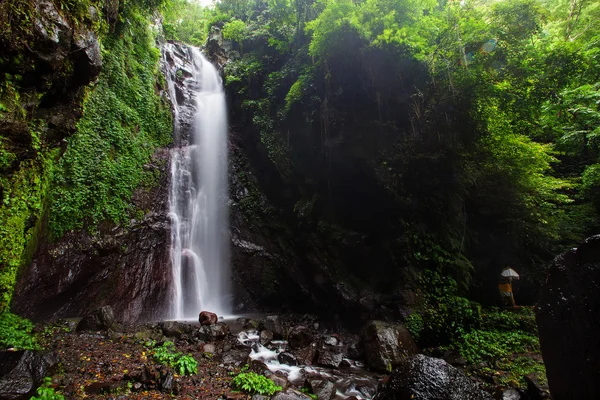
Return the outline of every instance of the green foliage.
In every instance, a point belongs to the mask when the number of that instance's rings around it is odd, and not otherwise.
[[[18,270],[23,265],[29,262],[36,245],[36,241],[44,212],[46,199],[56,152],[43,151],[37,154],[37,158],[20,162],[19,169],[11,175],[0,175],[0,185],[3,189],[0,210],[0,312],[6,309],[10,303]]]
[[[155,347],[156,343],[154,342],[150,343],[150,347],[153,347],[153,357],[156,362],[173,367],[180,375],[194,375],[198,373],[197,366],[197,361],[192,356],[183,354],[175,351],[175,346],[173,342],[167,341],[162,344],[161,346]]]
[[[426,270],[421,272],[419,279],[420,288],[424,303],[420,321],[416,321],[418,317],[412,317],[413,329],[417,333],[417,337],[421,343],[425,345],[449,343],[474,328],[479,326],[481,319],[478,306],[465,298],[458,295],[458,289],[456,281],[450,277],[444,276],[437,272]],[[418,329],[422,323],[422,329]]]
[[[470,332],[463,334],[460,339],[456,343],[456,347],[464,358],[471,364],[476,364],[482,361],[494,361],[508,356],[514,353],[535,352],[539,352],[539,340],[537,336],[519,331],[474,330]]]
[[[29,321],[7,311],[0,313],[0,349],[12,348],[21,349],[38,349],[38,345],[34,335],[32,334],[33,324]]]
[[[33,396],[30,400],[63,400],[65,399],[63,395],[59,393],[56,393],[52,383],[52,379],[49,377],[45,377],[42,385],[37,390],[37,396]]]
[[[281,386],[276,386],[273,381],[262,375],[257,374],[253,372],[247,372],[243,369],[239,374],[235,375],[232,380],[232,386],[235,390],[239,390],[251,394],[257,394],[271,396],[276,392],[282,390]]]
[[[152,179],[151,173],[145,172],[143,167],[149,160],[156,147],[170,143],[172,126],[170,110],[164,99],[156,94],[159,52],[154,45],[148,26],[149,20],[142,14],[133,9],[128,17],[128,26],[123,28],[119,35],[105,37],[103,44],[103,68],[97,83],[85,98],[83,115],[77,126],[77,132],[68,139],[68,148],[55,169],[50,214],[50,230],[57,237],[70,230],[96,226],[101,222],[127,223],[133,211],[130,201],[133,192],[145,179]]]
[[[414,340],[418,341],[424,328],[424,324],[423,317],[419,313],[413,312],[404,320],[403,324],[410,333]]]
[[[246,24],[241,20],[237,19],[233,19],[226,23],[223,27],[223,36],[225,39],[232,40],[241,44],[245,36],[246,28],[247,30]]]
[[[205,42],[210,24],[210,19],[213,12],[209,9],[202,7],[198,2],[183,0],[171,0],[165,3],[167,4],[163,13],[163,22],[162,27],[165,38],[169,40],[176,40],[196,46],[202,46]]]
[[[535,335],[537,335],[537,326],[534,312],[532,308],[523,308],[518,312],[506,311],[502,311],[495,308],[491,308],[482,313],[481,325],[480,326],[482,330],[497,331],[511,331],[518,330]]]
[[[484,362],[494,366],[493,370],[489,368],[487,373],[498,378],[501,383],[515,385],[522,388],[526,388],[525,375],[535,371],[545,377],[545,368],[541,361],[539,340],[537,334],[537,328],[533,308],[524,308],[518,311],[500,311],[496,309],[485,310],[482,314],[480,327],[469,332],[463,333],[460,337],[455,339],[451,345],[456,350],[471,364],[475,365]]]

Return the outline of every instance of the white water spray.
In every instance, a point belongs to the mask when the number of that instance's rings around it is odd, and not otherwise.
[[[227,195],[227,120],[225,99],[220,77],[215,68],[196,48],[189,47],[193,67],[193,78],[197,84],[195,96],[196,112],[188,145],[184,145],[180,137],[179,111],[176,105],[174,131],[176,146],[171,153],[171,185],[169,197],[171,224],[171,244],[170,253],[173,272],[173,296],[170,317],[174,319],[197,319],[200,311],[205,310],[221,315],[230,314],[229,265],[229,251]],[[176,98],[173,82],[169,82],[169,91],[172,99]]]

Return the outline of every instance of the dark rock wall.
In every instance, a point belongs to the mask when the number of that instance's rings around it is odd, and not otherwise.
[[[169,174],[169,152],[164,148],[157,152],[148,168],[155,168],[160,171],[159,185],[149,191],[139,190],[133,198],[137,208],[150,210],[140,221],[133,220],[128,227],[115,226],[100,227],[99,233],[92,235],[85,231],[70,232],[55,242],[42,242],[31,265],[19,280],[12,303],[12,310],[35,320],[46,320],[62,317],[74,317],[105,305],[111,305],[118,320],[129,321],[162,319],[168,302],[171,276],[168,243],[169,239],[168,200]]]
[[[600,307],[600,234],[585,240],[577,249],[573,249],[558,256],[550,266],[546,282],[542,289],[541,297],[536,308],[536,312],[541,348],[552,398],[556,400],[579,399],[600,399],[600,315],[598,311]]]

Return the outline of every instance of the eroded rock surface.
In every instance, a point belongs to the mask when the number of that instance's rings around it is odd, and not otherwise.
[[[42,382],[43,378],[51,373],[51,369],[56,365],[58,361],[55,354],[48,352],[37,352],[26,350],[16,352],[4,351],[0,352],[0,400],[8,400],[29,399]]]
[[[429,357],[420,354],[403,361],[390,377],[387,383],[380,388],[374,400],[492,400],[492,396],[482,390],[472,381],[459,370],[453,367],[441,359]]]
[[[373,369],[383,372],[390,371],[409,357],[418,353],[418,349],[412,337],[408,331],[404,326],[397,324],[392,324],[381,321],[370,321],[363,330],[361,337],[368,366]]]
[[[546,282],[542,289],[541,297],[536,307],[536,318],[539,332],[541,349],[551,394],[554,400],[573,399],[593,399],[600,398],[600,319],[598,312],[600,305],[600,234],[585,240],[577,249],[573,249],[558,256],[550,265]]]

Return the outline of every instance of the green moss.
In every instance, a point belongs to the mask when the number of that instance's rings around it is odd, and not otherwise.
[[[70,138],[67,150],[57,166],[54,177],[50,218],[50,228],[53,235],[58,238],[67,231],[86,227],[92,228],[102,222],[126,223],[135,210],[130,201],[134,190],[143,183],[155,181],[154,174],[143,169],[157,147],[166,145],[171,141],[172,124],[170,110],[165,100],[158,95],[156,86],[160,53],[154,44],[154,39],[149,29],[149,18],[137,11],[130,10],[127,24],[117,28],[117,33],[103,38],[103,69],[95,86],[91,88],[84,102],[84,113],[77,126],[77,132]]]
[[[36,237],[40,226],[44,211],[44,205],[49,185],[52,165],[57,152],[39,152],[35,159],[23,161],[16,172],[8,177],[0,177],[0,185],[3,189],[2,202],[0,209],[0,312],[6,308],[11,300],[17,273],[20,267],[30,261]]]

